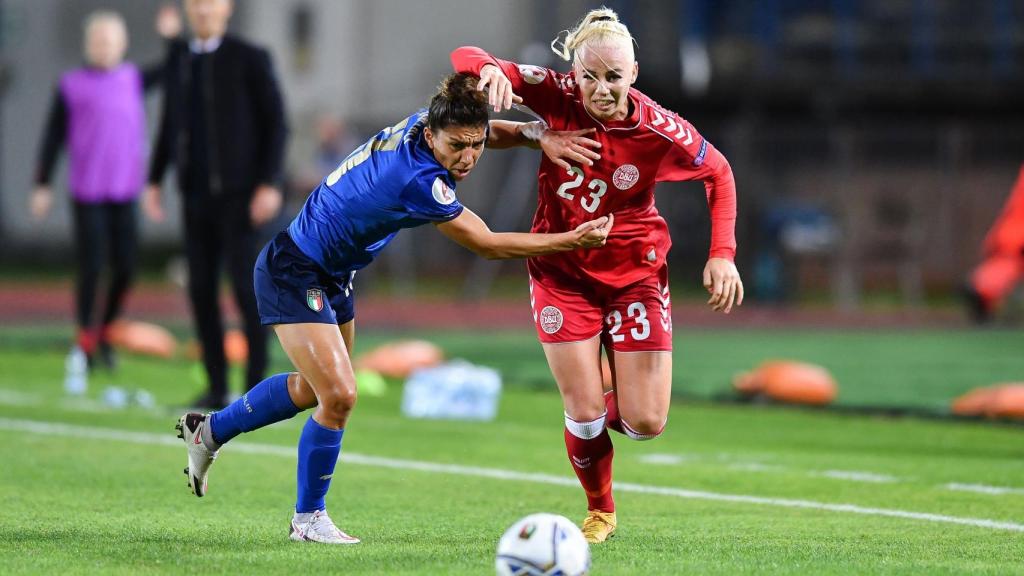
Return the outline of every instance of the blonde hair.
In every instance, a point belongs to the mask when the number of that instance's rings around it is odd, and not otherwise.
[[[607,39],[624,39],[629,42],[631,50],[635,41],[625,24],[621,23],[616,12],[606,6],[590,11],[578,22],[574,28],[561,31],[552,42],[551,47],[555,54],[566,61],[571,61],[579,48],[586,44]]]

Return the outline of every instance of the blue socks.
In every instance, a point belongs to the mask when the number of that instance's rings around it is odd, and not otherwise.
[[[311,415],[305,424],[298,445],[298,458],[297,481],[298,495],[296,506],[296,513],[306,513],[325,509],[325,499],[340,451],[344,430],[327,428],[316,422]]]
[[[269,377],[258,384],[245,394],[224,409],[212,414],[209,427],[213,440],[219,447],[241,433],[251,431],[282,420],[288,419],[301,411],[293,403],[288,393],[287,382],[289,373],[283,373]]]
[[[209,430],[216,449],[236,436],[294,416],[300,411],[291,400],[287,386],[288,372],[272,376],[263,381],[223,410],[213,413],[209,420]],[[341,444],[344,430],[337,430],[324,427],[310,417],[303,428],[298,445],[298,462],[297,477],[298,497],[296,505],[296,513],[307,513],[325,509],[325,499],[341,448]]]

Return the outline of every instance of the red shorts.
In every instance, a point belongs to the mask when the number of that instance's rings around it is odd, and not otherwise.
[[[531,305],[538,337],[542,343],[567,343],[584,341],[600,334],[604,344],[616,351],[628,352],[649,351],[672,351],[671,308],[666,266],[662,266],[655,274],[628,286],[619,289],[582,284],[569,285],[550,280],[530,280]]]

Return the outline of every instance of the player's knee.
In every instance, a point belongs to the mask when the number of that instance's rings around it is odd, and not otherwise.
[[[588,422],[603,418],[606,414],[606,407],[602,400],[602,403],[591,405],[577,405],[565,410],[566,417],[577,422]]]
[[[622,427],[624,432],[629,438],[640,441],[649,440],[658,437],[664,430],[666,423],[665,419],[656,415],[644,416],[629,420],[622,419]]]
[[[326,416],[336,419],[346,419],[354,407],[357,399],[357,394],[354,387],[339,385],[321,393],[319,400],[320,408]]]

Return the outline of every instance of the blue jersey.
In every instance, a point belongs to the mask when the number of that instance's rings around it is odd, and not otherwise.
[[[431,222],[444,222],[456,218],[463,210],[454,193],[455,183],[448,171],[438,163],[425,141],[423,130],[426,126],[427,113],[424,109],[385,129],[350,154],[312,193],[288,229],[288,233],[302,252],[317,263],[330,275],[337,277],[367,266],[401,229],[415,227]]]

